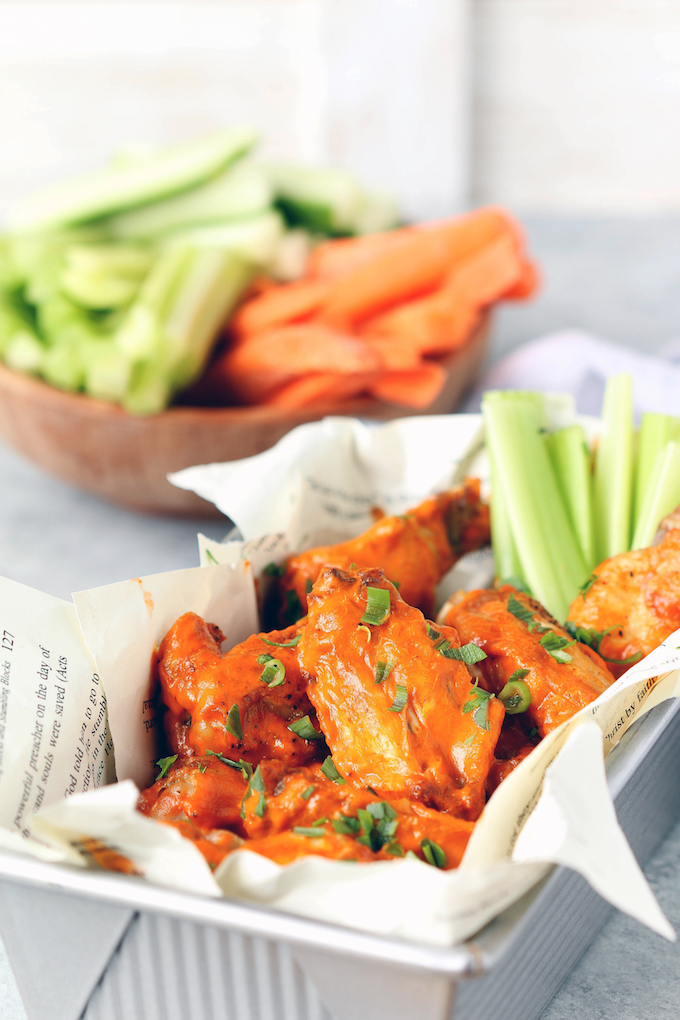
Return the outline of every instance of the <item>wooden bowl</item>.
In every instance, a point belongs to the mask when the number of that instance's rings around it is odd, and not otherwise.
[[[119,505],[139,511],[164,514],[221,516],[214,506],[194,494],[175,488],[165,479],[168,473],[191,465],[240,459],[265,451],[295,426],[333,414],[384,420],[415,414],[438,414],[451,412],[474,380],[482,364],[490,330],[490,316],[488,312],[466,344],[444,363],[449,370],[447,384],[433,403],[425,409],[413,410],[364,398],[333,404],[317,404],[298,411],[263,407],[228,407],[222,408],[174,407],[158,415],[140,418],[129,415],[119,407],[78,394],[67,393],[0,365],[0,436],[5,443],[55,476]]]

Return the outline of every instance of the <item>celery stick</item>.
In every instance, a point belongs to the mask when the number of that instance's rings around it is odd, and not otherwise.
[[[680,419],[669,415],[657,413],[644,413],[642,419],[639,434],[637,465],[635,481],[634,512],[635,529],[640,519],[642,507],[647,495],[647,489],[655,467],[658,454],[664,450],[668,442],[680,439]]]
[[[365,192],[363,198],[362,205],[353,225],[355,232],[359,234],[367,234],[386,231],[392,229],[399,224],[399,215],[398,206],[394,196],[387,192]]]
[[[350,174],[342,170],[322,169],[272,163],[265,166],[275,193],[278,205],[290,226],[302,226],[314,232],[333,234],[351,233],[356,231],[366,200],[365,192],[357,180]]]
[[[485,394],[482,406],[489,450],[507,511],[522,573],[535,597],[559,620],[565,620],[570,604],[588,573],[561,498],[554,472],[540,432],[543,424],[540,394],[495,391]]]
[[[273,190],[263,170],[249,164],[240,165],[191,190],[118,215],[109,219],[105,224],[113,237],[127,239],[133,238],[156,239],[169,232],[194,226],[254,217],[266,211],[273,201]]]
[[[0,357],[17,335],[27,333],[35,335],[28,318],[24,317],[14,303],[7,295],[0,292]]]
[[[117,347],[132,361],[139,361],[152,357],[161,343],[160,326],[173,291],[179,287],[182,276],[192,256],[192,248],[187,245],[176,245],[163,250],[156,259],[134,302],[116,333]]]
[[[129,360],[116,346],[114,340],[103,340],[88,345],[84,351],[85,369],[84,387],[89,396],[105,401],[120,402],[128,391],[131,375],[131,365]]]
[[[251,129],[241,127],[223,131],[205,138],[151,153],[147,159],[110,166],[89,175],[69,180],[54,188],[31,196],[16,209],[12,221],[14,226],[21,229],[35,229],[82,222],[157,200],[195,186],[216,174],[252,147],[257,137]]]
[[[492,457],[490,463],[491,485],[490,518],[492,546],[494,557],[497,578],[502,581],[514,577],[524,580],[514,540],[501,485],[495,465],[495,461]]]
[[[59,342],[45,351],[40,370],[44,379],[52,385],[67,391],[76,391],[82,387],[85,376],[85,372],[80,343],[72,338]]]
[[[165,244],[189,244],[196,247],[221,248],[235,251],[258,267],[267,268],[276,259],[284,233],[284,224],[280,215],[274,211],[269,211],[259,216],[243,220],[195,228],[171,234],[164,240]]]
[[[633,463],[633,446],[634,442],[632,380],[629,374],[624,373],[609,377],[606,384],[602,412],[602,430],[596,453],[593,497],[595,548],[597,563],[630,548],[631,536]]]
[[[3,360],[8,367],[14,370],[26,373],[36,373],[40,371],[45,353],[45,349],[38,338],[30,329],[26,328],[15,333],[6,345],[3,352]]]
[[[567,511],[573,530],[578,540],[587,569],[592,570],[596,565],[594,550],[592,508],[592,482],[590,466],[590,458],[583,429],[578,425],[573,425],[546,436],[548,451],[556,476],[562,499]]]
[[[672,441],[667,443],[664,449],[657,454],[657,463],[648,484],[633,538],[631,549],[640,549],[651,545],[661,520],[674,509],[680,505],[680,442]]]
[[[131,380],[122,401],[123,406],[130,414],[144,416],[162,412],[167,406],[173,394],[168,380],[164,374],[163,365],[159,362],[149,361],[133,367]]]

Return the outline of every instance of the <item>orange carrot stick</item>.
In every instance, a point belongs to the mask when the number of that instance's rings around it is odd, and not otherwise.
[[[318,281],[305,279],[297,282],[272,287],[256,297],[244,303],[236,313],[231,323],[231,331],[238,337],[271,329],[301,319],[314,313],[320,308],[330,289],[328,284]]]
[[[538,268],[534,263],[528,261],[523,264],[522,275],[515,285],[502,295],[504,300],[524,300],[532,296],[539,287],[541,280]]]
[[[367,391],[376,378],[376,373],[359,373],[348,375],[343,375],[336,373],[321,373],[302,377],[291,382],[277,391],[265,401],[266,405],[292,409],[304,407],[321,402],[334,404]]]
[[[423,408],[432,403],[443,387],[447,376],[446,370],[439,364],[432,362],[424,362],[420,368],[409,371],[383,373],[371,387],[371,393],[378,399],[388,403],[418,408]]]
[[[483,248],[500,235],[508,236],[516,247],[519,243],[514,225],[506,215],[495,209],[487,209],[427,228],[414,229],[404,243],[378,256],[337,281],[318,316],[320,320],[341,328],[349,328],[397,303],[415,298],[440,286],[455,263],[468,257]]]
[[[372,261],[386,252],[399,247],[410,237],[414,228],[405,228],[400,230],[349,238],[345,238],[328,241],[321,244],[313,250],[308,261],[307,274],[313,278],[332,281],[346,275]]]

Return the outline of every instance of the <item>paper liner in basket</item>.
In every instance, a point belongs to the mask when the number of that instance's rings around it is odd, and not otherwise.
[[[72,861],[110,865],[163,885],[207,895],[224,894],[372,931],[446,945],[471,935],[530,888],[553,863],[563,863],[582,873],[603,896],[671,939],[672,934],[617,824],[604,776],[602,748],[609,749],[642,712],[677,692],[680,632],[626,674],[596,701],[544,740],[495,792],[477,825],[459,870],[445,873],[415,860],[359,865],[311,857],[283,867],[244,849],[228,856],[214,875],[194,846],[175,831],[136,812],[137,788],[152,783],[158,753],[150,687],[151,661],[155,648],[178,615],[191,610],[220,626],[231,646],[258,628],[253,573],[271,559],[324,538],[354,536],[370,523],[370,507],[377,503],[397,512],[461,477],[481,448],[480,420],[477,416],[409,420],[374,429],[341,418],[301,428],[307,460],[297,472],[296,433],[286,438],[282,469],[272,451],[240,464],[209,467],[215,494],[224,467],[225,486],[219,502],[253,541],[224,544],[202,542],[211,566],[146,577],[76,594],[74,598],[84,641],[77,630],[73,606],[6,581],[0,588],[0,634],[6,620],[22,656],[11,659],[12,728],[1,733],[12,772],[0,775],[0,815],[9,843],[27,828],[15,824],[23,768],[32,769],[35,688],[44,647],[57,656],[68,645],[70,676],[81,678],[65,710],[68,737],[49,752],[40,745],[38,771],[47,752],[54,758],[25,850]],[[94,757],[91,711],[102,705],[100,685],[93,687],[93,655],[105,692],[119,784],[107,786],[112,756]],[[81,748],[90,742],[89,785],[82,780],[66,801],[64,780]],[[49,674],[43,723],[48,733],[56,717],[57,681]],[[247,519],[251,503],[274,534],[248,534]],[[259,489],[250,494],[241,486],[258,478]],[[263,458],[278,474],[263,472]],[[191,469],[198,486],[202,469]]]

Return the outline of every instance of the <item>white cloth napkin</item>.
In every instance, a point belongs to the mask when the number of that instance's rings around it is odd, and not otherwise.
[[[680,340],[671,340],[655,355],[649,355],[604,341],[583,331],[563,330],[532,341],[514,351],[487,372],[479,386],[469,398],[463,410],[478,412],[483,391],[490,389],[533,389],[570,392],[574,395],[578,413],[599,416],[606,378],[620,372],[630,372],[634,380],[635,417],[647,411],[680,415]]]

